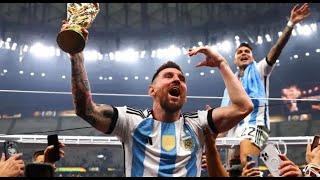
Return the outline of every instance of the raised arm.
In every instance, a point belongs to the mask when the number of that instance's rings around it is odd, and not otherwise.
[[[205,136],[206,154],[206,158],[208,173],[210,177],[228,177],[229,175],[225,168],[224,167],[221,160],[219,151],[218,150],[215,143],[218,134],[210,134],[209,128],[208,130],[206,127],[205,132]]]
[[[189,55],[192,56],[197,54],[202,53],[206,55],[206,59],[198,63],[197,67],[204,66],[213,67],[217,67],[219,69],[227,89],[230,99],[231,103],[229,106],[216,108],[212,112],[212,118],[216,127],[218,132],[223,132],[228,130],[235,126],[253,110],[253,105],[249,97],[246,93],[240,82],[233,73],[224,57],[222,57],[219,53],[214,51],[209,48],[205,47],[201,47],[189,50]]]
[[[89,81],[87,75],[84,64],[84,59],[83,52],[74,54],[70,54],[71,65],[72,77],[72,91],[76,114],[80,117],[86,121],[98,130],[105,133],[109,131],[109,127],[111,123],[111,119],[114,113],[112,106],[108,105],[98,105],[94,103],[92,99]],[[82,31],[83,34],[87,39],[88,35],[88,31],[83,28]],[[62,27],[62,30],[68,27],[68,25],[65,21]]]
[[[287,25],[282,32],[282,34],[278,39],[276,43],[271,49],[268,54],[267,57],[269,64],[273,65],[279,57],[282,50],[288,41],[290,37],[295,24],[299,23],[310,15],[309,5],[306,3],[299,7],[299,9],[297,4],[291,11],[291,14],[290,19]]]

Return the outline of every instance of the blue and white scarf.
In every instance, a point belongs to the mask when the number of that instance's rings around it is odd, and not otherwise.
[[[256,63],[254,60],[252,63],[247,66],[244,72],[244,76],[241,78],[241,82],[246,92],[250,98],[266,98],[266,96],[264,86],[260,78],[260,75],[256,67]],[[254,105],[254,109],[253,111],[257,110],[258,108],[266,105],[268,100],[264,99],[252,99],[252,101]],[[230,101],[230,99],[226,88],[224,92],[223,98],[221,103],[221,107],[229,105]],[[234,74],[238,75],[238,71]]]

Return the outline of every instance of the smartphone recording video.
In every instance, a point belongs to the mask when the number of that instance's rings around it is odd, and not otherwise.
[[[59,151],[60,148],[59,147],[58,135],[56,134],[52,135],[49,135],[47,136],[48,146],[53,145],[54,147],[54,149],[52,155],[50,154],[48,158],[50,162],[55,162],[59,160],[60,160]]]
[[[4,151],[3,151],[5,154],[5,158],[6,160],[10,158],[12,155],[20,153],[19,147],[18,146],[18,142],[14,141],[5,141],[4,144]]]
[[[254,161],[254,164],[250,165],[250,168],[258,167],[258,162],[259,156],[257,155],[248,155],[247,158],[247,162]]]

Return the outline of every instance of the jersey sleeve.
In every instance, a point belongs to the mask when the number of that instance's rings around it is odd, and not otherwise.
[[[199,110],[198,113],[199,119],[202,124],[202,128],[209,127],[210,130],[215,133],[218,133],[216,126],[212,117],[212,113],[213,109],[209,109],[211,110]]]
[[[264,58],[257,63],[257,68],[259,72],[262,77],[267,76],[269,76],[271,73],[274,67],[274,65],[270,65],[267,60],[267,57]]]
[[[196,114],[188,115],[185,116],[185,118],[194,130],[198,136],[199,137],[201,137],[201,133],[202,135],[204,130],[206,128],[208,128],[213,132],[217,133],[217,131],[216,127],[212,118],[212,109],[208,110],[198,110]]]
[[[123,142],[129,139],[132,131],[134,131],[135,126],[140,122],[141,122],[142,118],[139,116],[132,114],[128,113],[128,108],[127,106],[124,106],[120,107],[113,107],[114,109],[114,113],[115,113],[110,126],[109,130],[106,134],[117,136],[120,140],[121,141]]]

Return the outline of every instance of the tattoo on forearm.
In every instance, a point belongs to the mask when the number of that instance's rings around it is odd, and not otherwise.
[[[90,81],[86,80],[81,81],[83,82],[84,86],[86,89],[86,91],[91,91],[89,82]]]
[[[293,29],[287,26],[286,26],[282,33],[282,34],[279,38],[274,46],[273,46],[268,54],[268,59],[273,65],[275,62],[278,58],[279,57],[282,50],[290,38],[291,34]]]

